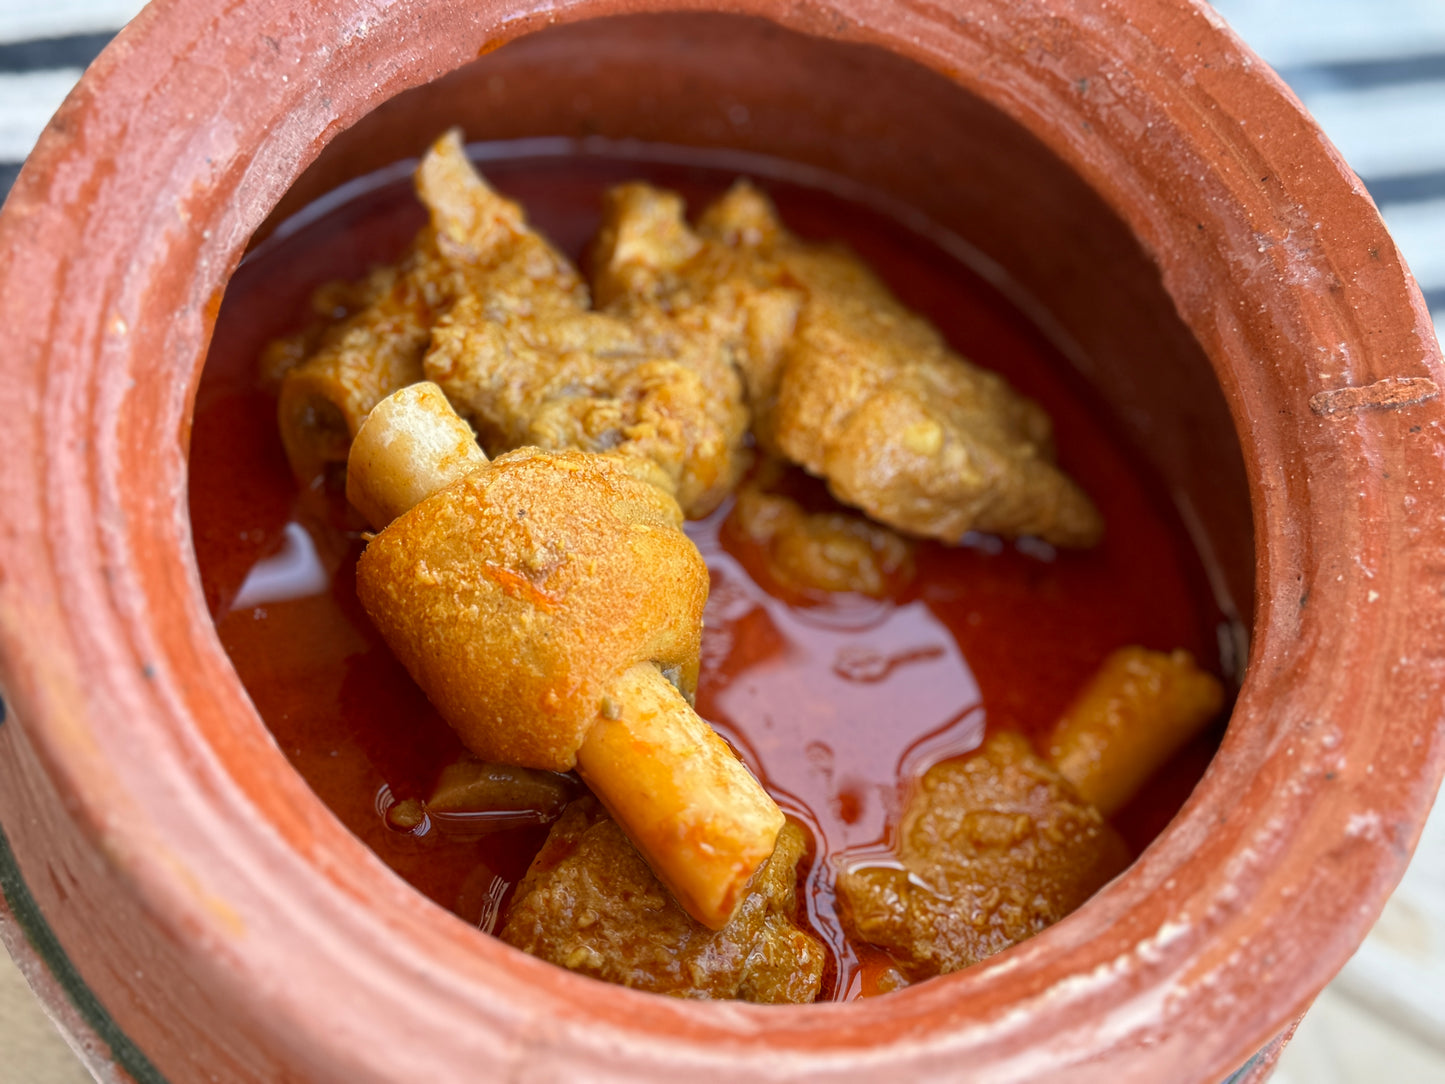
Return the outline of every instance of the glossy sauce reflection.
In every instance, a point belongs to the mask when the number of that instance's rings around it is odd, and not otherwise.
[[[1048,727],[1110,649],[1126,644],[1186,649],[1217,670],[1220,615],[1197,557],[1157,482],[1114,434],[1107,416],[1043,337],[988,285],[933,244],[870,209],[788,181],[781,170],[761,180],[796,233],[851,243],[910,305],[929,316],[962,353],[1000,371],[1053,415],[1062,464],[1097,501],[1109,526],[1104,545],[1088,554],[1056,553],[1043,544],[971,537],[959,548],[920,543],[913,582],[891,599],[803,598],[771,578],[762,549],[728,528],[727,507],[688,528],[713,572],[697,706],[734,744],[791,816],[809,828],[814,846],[802,892],[812,924],[834,951],[831,997],[868,994],[886,959],[847,945],[834,919],[831,883],[837,864],[887,861],[889,840],[912,778],[933,762],[974,749],[988,727],[1013,727],[1035,736]],[[490,930],[546,832],[525,823],[486,833],[428,822],[412,833],[388,828],[385,812],[397,799],[427,795],[441,767],[463,750],[377,636],[354,598],[354,571],[363,525],[324,481],[298,492],[279,447],[273,398],[256,384],[256,359],[267,340],[304,324],[313,287],[395,257],[423,221],[404,178],[318,204],[304,223],[262,244],[240,267],[226,295],[198,395],[191,458],[191,510],[202,583],[223,644],[283,752],[331,810],[400,876],[467,921]],[[734,173],[697,162],[564,157],[483,161],[483,170],[501,190],[523,201],[536,224],[574,257],[595,228],[602,189],[638,177],[681,190],[694,206],[724,190]],[[1186,751],[1116,822],[1133,846],[1141,848],[1174,812],[1207,762],[1213,735]],[[820,486],[803,484],[803,500],[826,503]]]

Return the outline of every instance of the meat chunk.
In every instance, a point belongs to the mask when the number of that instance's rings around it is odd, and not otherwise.
[[[842,873],[837,885],[840,918],[851,935],[889,951],[909,980],[917,980],[961,969],[1034,935],[1071,912],[1127,865],[1128,853],[1119,835],[1016,733],[997,733],[968,759],[942,763],[927,771],[907,809],[900,833],[899,868],[863,867]]]
[[[437,310],[451,303],[460,283],[439,249],[433,228],[422,229],[406,255],[394,266],[378,268],[359,283],[327,283],[313,297],[312,305],[325,320],[296,335],[270,343],[262,359],[263,377],[279,384],[278,422],[283,444],[295,475],[307,482],[328,464],[346,462],[350,442],[370,410],[388,394],[422,379],[424,356]]]
[[[311,304],[323,322],[269,345],[262,359],[263,377],[280,384],[279,427],[294,472],[307,480],[325,463],[346,461],[350,442],[371,409],[389,394],[423,379],[424,362],[436,320],[461,298],[487,289],[498,271],[505,276],[514,265],[523,264],[553,292],[569,293],[585,306],[588,288],[567,262],[531,231],[519,230],[504,252],[494,242],[522,212],[501,199],[488,203],[471,199],[468,181],[475,178],[457,133],[448,133],[423,160],[414,178],[418,194],[429,213],[429,221],[395,265],[376,268],[360,283],[329,282],[315,292]]]
[[[483,761],[467,753],[444,767],[426,804],[426,812],[441,818],[452,818],[460,824],[470,818],[474,822],[493,820],[511,823],[527,820],[542,823],[555,821],[578,789],[571,777],[561,774]]]
[[[363,554],[357,569],[357,595],[381,634],[470,750],[487,760],[545,770],[576,767],[688,913],[713,930],[731,920],[757,871],[773,852],[785,816],[723,739],[696,714],[685,692],[695,685],[707,572],[700,554],[681,529],[682,512],[662,488],[636,475],[637,458],[525,448],[488,462],[439,388],[426,382],[395,392],[372,411],[352,442],[347,487],[380,530]]]
[[[569,805],[524,878],[499,934],[503,941],[541,958],[595,978],[653,992],[699,999],[738,999],[762,1003],[810,1003],[819,993],[824,962],[822,945],[797,925],[796,868],[804,850],[804,834],[791,823],[782,830],[777,847],[729,924],[714,932],[689,917],[669,894],[620,829],[595,799],[585,798]]]
[[[733,488],[746,466],[748,418],[740,376],[710,342],[671,324],[643,328],[591,309],[589,290],[574,266],[527,223],[522,207],[491,190],[468,161],[455,131],[437,142],[418,167],[415,187],[431,218],[397,266],[379,268],[358,284],[329,283],[313,300],[328,321],[270,345],[262,367],[280,386],[280,429],[295,472],[308,480],[325,463],[345,461],[349,445],[367,414],[384,396],[425,378],[434,381],[477,429],[480,442],[491,456],[529,444],[550,450],[611,451],[652,461],[689,516],[705,515]]]
[[[667,494],[629,474],[617,457],[522,449],[506,454],[410,509],[371,541],[358,563],[358,597],[388,644],[470,749],[484,760],[568,772],[614,681],[636,664],[654,663],[675,673],[679,687],[690,693],[697,680],[701,617],[708,586],[706,565],[682,529],[679,508]]]
[[[879,599],[903,588],[913,576],[912,548],[909,542],[892,531],[855,514],[835,511],[808,512],[790,497],[749,482],[739,492],[729,521],[744,537],[766,548],[768,572],[779,582],[803,592],[854,592]]]
[[[1038,405],[1014,392],[1000,376],[975,367],[949,349],[935,328],[903,306],[857,257],[841,247],[803,243],[786,231],[766,197],[742,182],[703,214],[695,231],[684,222],[681,200],[641,185],[625,185],[611,197],[594,256],[594,290],[600,306],[644,323],[649,312],[711,336],[743,373],[758,442],[826,479],[837,498],[900,530],[953,542],[970,530],[1041,537],[1060,546],[1090,546],[1102,533],[1102,519],[1088,498],[1053,462],[1050,421]]]
[[[443,235],[473,270],[471,288],[437,320],[423,364],[427,378],[437,383],[477,429],[479,440],[491,455],[522,446],[615,453],[649,459],[661,468],[688,516],[706,515],[736,483],[747,462],[744,439],[749,424],[740,379],[723,356],[675,328],[644,330],[615,315],[591,311],[587,288],[569,262],[527,224],[521,207],[489,188],[454,144],[441,142],[421,169],[435,175],[420,191],[436,219],[447,224]]]

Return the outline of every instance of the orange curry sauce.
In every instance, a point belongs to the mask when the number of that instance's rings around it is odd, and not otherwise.
[[[1061,464],[1097,502],[1107,522],[1106,540],[1091,553],[1055,552],[1043,543],[972,536],[958,547],[919,543],[914,580],[893,599],[800,598],[770,578],[763,551],[729,528],[727,507],[688,528],[713,571],[697,707],[734,744],[787,812],[810,832],[814,845],[799,887],[810,923],[834,956],[821,996],[841,1000],[868,994],[886,961],[878,951],[849,944],[835,920],[831,885],[837,864],[883,861],[910,781],[933,762],[974,749],[988,727],[1016,728],[1040,738],[1108,653],[1117,647],[1184,648],[1217,673],[1223,616],[1209,591],[1204,570],[1160,483],[1122,441],[1106,412],[1040,332],[991,286],[936,244],[879,211],[800,181],[776,163],[750,162],[746,168],[775,199],[786,223],[804,238],[841,240],[853,246],[905,302],[931,319],[962,354],[1000,372],[1053,416]],[[376,634],[355,598],[354,574],[363,524],[346,506],[335,478],[300,488],[288,469],[277,432],[275,399],[257,381],[257,359],[266,341],[305,325],[312,288],[396,258],[424,220],[405,173],[394,169],[328,196],[250,252],[229,284],[198,393],[191,451],[190,508],[205,599],[239,675],[286,756],[340,820],[420,893],[489,931],[547,832],[544,824],[505,822],[464,836],[426,820],[412,833],[389,827],[384,813],[397,799],[427,796],[442,767],[463,748]],[[743,171],[676,155],[533,154],[502,146],[480,165],[498,189],[524,203],[535,225],[576,258],[598,222],[605,187],[638,177],[682,191],[695,211]],[[1219,739],[1215,730],[1188,747],[1114,822],[1136,851],[1148,843],[1185,799]],[[828,502],[821,486],[803,485],[807,503]]]

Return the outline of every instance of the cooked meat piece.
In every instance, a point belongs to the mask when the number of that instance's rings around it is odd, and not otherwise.
[[[427,810],[432,814],[473,815],[503,814],[525,811],[536,812],[536,820],[544,822],[556,819],[578,788],[574,780],[561,774],[484,761],[469,755],[464,755],[444,767],[426,804]]]
[[[263,377],[280,383],[279,424],[292,469],[306,481],[325,463],[346,461],[350,442],[370,410],[388,394],[423,379],[423,361],[436,319],[462,297],[487,288],[499,255],[488,246],[489,233],[499,228],[486,215],[516,206],[479,206],[469,198],[466,181],[474,176],[457,133],[443,137],[420,164],[414,181],[431,218],[396,265],[377,268],[358,283],[330,282],[316,291],[311,305],[323,322],[268,345],[262,360]],[[541,239],[527,231],[505,253],[514,261],[522,261],[554,291],[571,290],[584,306],[588,290],[572,268]]]
[[[457,132],[439,139],[418,168],[415,186],[431,218],[397,266],[377,269],[360,284],[327,284],[313,302],[330,321],[268,346],[262,370],[281,385],[280,428],[294,470],[308,480],[325,463],[342,461],[364,417],[385,395],[424,378],[435,381],[476,427],[482,444],[492,455],[527,445],[619,453],[653,460],[689,516],[706,515],[736,483],[747,464],[747,416],[740,377],[711,343],[673,325],[644,329],[590,309],[588,288],[570,262],[527,225],[522,208],[489,188],[467,159]]]
[[[422,362],[437,308],[450,302],[456,283],[437,245],[433,229],[424,228],[397,266],[379,268],[358,284],[330,283],[318,290],[312,305],[331,321],[269,345],[262,360],[264,377],[280,381],[279,428],[289,461],[298,478],[309,482],[326,464],[345,462],[351,439],[370,410],[389,393],[422,379]]]
[[[783,231],[766,199],[743,183],[705,212],[696,232],[686,223],[682,198],[639,182],[619,186],[606,193],[602,226],[592,250],[594,300],[601,310],[622,316],[661,348],[684,342],[722,359],[743,375],[756,434],[767,449],[778,365],[794,334],[805,294],[767,254]]]
[[[712,929],[727,925],[757,871],[773,852],[785,817],[724,740],[697,715],[686,696],[696,683],[702,612],[709,586],[706,565],[682,529],[682,510],[662,488],[636,475],[637,458],[526,448],[487,461],[438,387],[424,382],[395,392],[374,409],[355,436],[348,465],[347,492],[360,498],[379,531],[357,567],[357,595],[381,634],[465,744],[483,759],[541,769],[578,769],[688,913]]]
[[[472,838],[523,825],[545,825],[554,823],[581,788],[572,776],[485,761],[465,753],[444,767],[430,796],[424,803],[414,798],[402,800],[388,810],[387,818],[394,828],[414,830],[425,822],[452,837]]]
[[[649,319],[707,332],[743,373],[759,444],[825,478],[837,498],[902,531],[954,541],[970,530],[1040,537],[1063,546],[1090,546],[1102,535],[1102,521],[1087,496],[1053,464],[1050,422],[1039,406],[1015,393],[1001,377],[973,366],[951,351],[931,324],[906,309],[861,261],[842,247],[804,243],[785,231],[767,198],[742,182],[704,213],[695,232],[684,221],[681,200],[643,185],[625,185],[612,194],[594,255],[594,290],[600,306],[645,325]]]
[[[858,515],[842,512],[806,512],[791,498],[751,483],[743,485],[730,516],[731,523],[743,536],[766,547],[769,573],[779,582],[805,592],[852,592],[882,598],[906,585],[913,573],[911,545],[899,535]]]
[[[585,798],[571,804],[553,828],[519,888],[499,934],[504,941],[541,958],[602,980],[658,993],[690,998],[733,999],[764,1003],[813,1002],[819,991],[824,963],[822,944],[797,926],[797,866],[804,849],[804,834],[791,823],[784,828],[772,858],[764,865],[736,914],[722,930],[711,931],[688,916],[661,884],[615,822],[594,798]]]
[[[413,507],[370,541],[358,564],[358,596],[387,642],[473,752],[487,760],[558,771],[572,770],[579,747],[598,716],[599,704],[619,675],[640,662],[673,669],[681,688],[690,692],[696,684],[701,616],[708,588],[706,567],[692,542],[682,533],[680,512],[671,497],[627,473],[616,457],[522,449],[500,457]]]
[[[572,265],[526,224],[522,208],[491,190],[463,156],[459,144],[441,142],[428,158],[446,163],[422,194],[436,219],[449,224],[445,237],[460,237],[472,272],[471,289],[437,321],[424,362],[425,372],[476,427],[482,445],[493,454],[528,444],[548,449],[571,448],[649,458],[661,468],[688,516],[706,515],[736,483],[747,461],[744,443],[748,422],[740,380],[725,358],[677,329],[647,332],[618,317],[590,311],[587,291]]]
[[[912,981],[962,969],[1033,935],[1067,915],[1126,866],[1129,857],[1121,837],[1016,733],[997,733],[969,758],[945,762],[927,771],[908,806],[900,832],[900,868],[864,867],[841,873],[837,886],[840,919],[853,936],[887,950]]]

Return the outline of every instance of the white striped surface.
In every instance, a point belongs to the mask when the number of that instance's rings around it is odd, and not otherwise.
[[[0,73],[0,161],[23,161],[47,123],[81,75],[80,69],[62,69],[56,70],[10,74]]]
[[[114,31],[130,20],[144,5],[143,0],[6,0],[0,0],[0,43],[104,31]]]
[[[1445,80],[1354,90],[1343,90],[1303,94],[1305,104],[1355,171],[1368,180],[1377,177],[1445,169]]]
[[[1329,80],[1308,71],[1308,66],[1395,57],[1445,55],[1445,0],[1215,0],[1215,7],[1264,58],[1287,74],[1298,72],[1300,97],[1353,168],[1367,181],[1445,170],[1445,78],[1364,88],[1328,87]],[[1437,291],[1433,314],[1438,334],[1445,328],[1445,301],[1437,300],[1445,287],[1445,194],[1439,200],[1382,202],[1381,210],[1395,240],[1424,291]]]
[[[1440,198],[1418,202],[1387,203],[1380,209],[1391,233],[1405,255],[1412,270],[1424,288],[1445,287],[1445,193]],[[1445,111],[1442,111],[1442,123],[1445,123]]]
[[[1445,0],[1215,0],[1213,6],[1250,45],[1274,66],[1281,69],[1341,60],[1396,57],[1445,51]]]

